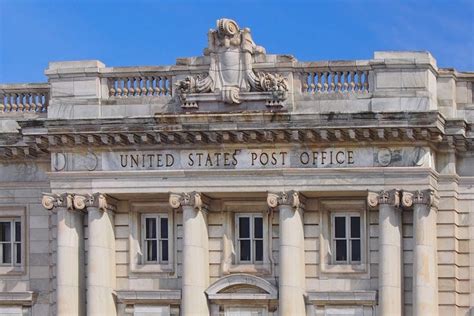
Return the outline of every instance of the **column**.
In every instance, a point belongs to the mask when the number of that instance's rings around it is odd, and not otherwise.
[[[273,208],[278,207],[279,213],[279,273],[280,277],[279,282],[279,315],[306,315],[304,295],[305,295],[305,273],[304,250],[304,239],[303,208],[302,197],[298,192],[292,191],[286,192],[268,193],[267,201],[269,206]]]
[[[204,197],[200,193],[194,192],[189,193],[170,194],[169,203],[175,209],[181,207],[183,212],[183,248],[182,267],[183,267],[182,288],[181,315],[209,315],[210,312],[205,291],[209,285],[209,251],[208,240],[207,217],[207,206],[203,201]]]
[[[109,203],[110,199],[106,195],[99,193],[95,193],[92,195],[74,195],[74,206],[78,209],[87,209],[88,215],[88,246],[87,269],[87,316],[116,315],[116,307],[113,294],[115,287],[115,245],[114,222],[114,215],[115,207]]]
[[[376,193],[369,192],[368,199],[368,203],[370,207],[379,207],[379,234],[378,238],[379,242],[379,292],[378,298],[379,310],[377,314],[386,316],[397,315],[402,315],[402,290],[401,286],[402,282],[401,245],[402,238],[401,229],[401,219],[399,191],[395,190],[383,191]]]
[[[404,207],[408,208],[413,206],[413,228],[414,234],[413,238],[414,242],[413,283],[413,315],[438,315],[438,286],[437,263],[437,200],[432,190],[423,190],[425,191],[403,192],[402,200]]]
[[[57,248],[56,279],[57,283],[56,290],[56,295],[57,315],[85,315],[84,263],[83,230],[83,212],[74,208],[73,201],[73,195],[68,193],[62,194],[45,194],[42,199],[42,206],[49,210],[55,210],[57,214]]]

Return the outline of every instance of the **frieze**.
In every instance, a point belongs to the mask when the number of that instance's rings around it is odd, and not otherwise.
[[[58,171],[125,171],[148,170],[201,170],[234,169],[268,169],[291,168],[347,168],[370,167],[429,167],[433,165],[430,148],[418,147],[377,148],[373,147],[363,148],[341,147],[319,148],[297,147],[265,148],[253,148],[229,147],[225,149],[193,149],[116,151],[77,153],[66,153],[52,156],[52,170]],[[64,156],[69,163],[63,167]],[[60,160],[55,159],[60,156]]]

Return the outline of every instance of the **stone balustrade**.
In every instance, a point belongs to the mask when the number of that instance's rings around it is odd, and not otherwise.
[[[370,88],[369,81],[370,67],[368,62],[361,65],[356,65],[338,66],[336,61],[336,67],[326,66],[313,66],[313,63],[302,63],[303,69],[301,76],[301,92],[304,94],[317,94],[340,93],[368,93]]]
[[[48,83],[42,83],[38,84],[22,84],[0,85],[0,113],[30,112],[41,113],[47,112],[50,96],[50,87]]]
[[[172,84],[171,74],[161,73],[155,73],[145,74],[138,73],[122,77],[120,76],[108,77],[109,97],[114,98],[138,97],[147,96],[170,96],[172,92],[171,84]]]

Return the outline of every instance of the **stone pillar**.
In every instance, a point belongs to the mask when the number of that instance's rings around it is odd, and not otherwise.
[[[379,206],[379,270],[379,290],[378,301],[379,307],[378,314],[386,316],[398,315],[402,315],[402,268],[402,247],[401,249],[402,233],[400,207],[400,199],[399,190],[382,191],[377,193],[369,192],[368,199],[368,203],[370,207],[375,207]]]
[[[413,206],[413,215],[414,247],[413,251],[414,255],[413,270],[413,315],[438,315],[438,285],[437,262],[437,200],[432,190],[423,190],[425,191],[403,192],[402,200],[403,206],[408,208]]]
[[[199,193],[195,192],[190,193],[170,194],[169,203],[175,209],[181,207],[183,212],[183,248],[182,267],[183,267],[182,288],[181,315],[209,315],[210,312],[205,291],[209,285],[209,254],[207,220],[207,207],[203,200],[204,197]]]
[[[56,279],[57,283],[56,290],[56,297],[57,315],[85,315],[84,263],[83,212],[74,208],[73,201],[73,194],[65,193],[60,195],[56,194],[45,194],[42,199],[42,206],[49,210],[55,210],[57,214],[57,248]]]
[[[304,298],[305,292],[305,274],[304,251],[304,239],[303,208],[302,197],[296,191],[287,191],[289,192],[269,193],[267,200],[269,206],[273,208],[278,207],[279,213],[279,315],[306,315]]]
[[[110,199],[103,194],[99,193],[95,193],[92,195],[74,195],[74,206],[78,209],[83,209],[87,208],[88,216],[88,247],[87,270],[87,316],[116,315],[116,307],[113,294],[115,287],[115,248],[114,215],[115,207],[109,203]]]

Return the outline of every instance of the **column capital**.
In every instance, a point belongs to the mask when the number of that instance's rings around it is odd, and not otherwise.
[[[301,208],[299,209],[304,209],[304,197],[298,191],[290,190],[291,191],[273,192],[268,192],[267,201],[268,206],[272,208],[277,207],[281,205],[287,205],[292,207],[296,209]]]
[[[379,192],[368,192],[367,202],[370,207],[374,208],[382,204],[393,206],[397,207],[400,206],[400,191],[397,189],[393,189],[391,190],[382,190]]]
[[[434,191],[430,189],[425,190],[407,191],[403,191],[402,196],[402,203],[404,207],[409,208],[416,204],[420,204],[430,206],[437,207],[439,200]]]
[[[73,210],[74,209],[73,198],[73,194],[69,193],[55,194],[57,193],[43,193],[42,202],[42,206],[48,210],[52,210],[55,208],[65,208],[69,210]]]
[[[116,209],[115,205],[113,204],[110,197],[102,193],[97,192],[92,194],[74,194],[73,200],[74,208],[81,210],[91,207],[92,208],[96,208],[103,212],[108,211],[115,211]]]
[[[171,207],[175,209],[181,207],[186,206],[190,206],[199,210],[203,210],[208,208],[208,201],[206,197],[200,193],[194,191],[192,192],[174,193],[170,193],[169,200]]]

